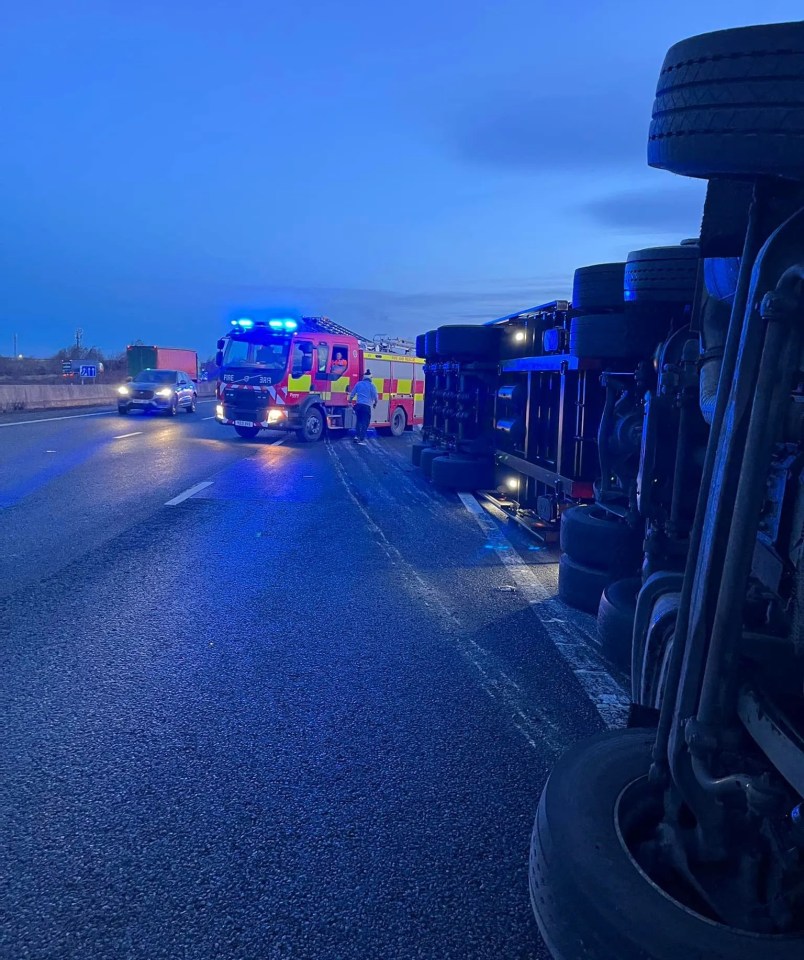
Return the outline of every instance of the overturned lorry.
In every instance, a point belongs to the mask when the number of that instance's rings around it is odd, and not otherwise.
[[[511,489],[528,477],[515,505],[548,533],[558,527],[561,550],[560,590],[566,601],[597,612],[609,635],[609,654],[630,670],[633,707],[630,729],[607,732],[575,746],[556,764],[541,797],[533,834],[530,864],[530,898],[543,937],[558,960],[608,960],[700,958],[790,960],[804,954],[804,348],[804,22],[723,31],[686,40],[671,48],[661,71],[647,153],[652,166],[709,181],[700,234],[694,242],[631,254],[624,265],[597,265],[578,272],[572,304],[553,304],[496,322],[496,376],[485,378],[486,414],[475,417],[475,450],[462,451],[460,434],[425,416],[425,445],[417,456],[432,463],[456,457],[485,462],[468,480],[486,481],[503,503],[501,471],[512,470]],[[548,437],[558,470],[534,461],[534,429]],[[469,363],[431,353],[425,366],[433,377],[444,363]],[[563,417],[555,418],[563,388]]]

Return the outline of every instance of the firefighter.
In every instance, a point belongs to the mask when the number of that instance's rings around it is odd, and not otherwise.
[[[373,408],[377,406],[378,396],[377,390],[372,381],[370,370],[366,370],[362,380],[356,383],[349,396],[350,402],[355,402],[356,428],[355,442],[359,444],[365,443],[366,432],[370,422]]]

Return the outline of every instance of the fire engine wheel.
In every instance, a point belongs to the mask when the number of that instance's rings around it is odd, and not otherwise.
[[[628,254],[624,275],[625,297],[628,305],[642,303],[691,304],[694,298],[699,266],[699,245],[689,244],[641,249]]]
[[[597,613],[602,593],[604,589],[612,579],[612,575],[609,571],[584,565],[576,561],[565,553],[561,553],[559,562],[558,589],[559,598],[569,606],[593,614]]]
[[[455,490],[468,491],[483,489],[488,489],[494,486],[494,462],[489,459],[473,459],[456,455],[436,457],[432,462],[431,471],[431,479],[435,485]]]
[[[238,435],[245,439],[254,439],[260,432],[260,428],[255,426],[251,427],[235,426],[235,430]]]
[[[561,515],[560,536],[560,549],[579,563],[603,569],[613,569],[629,573],[638,568],[641,556],[641,545],[639,535],[626,524],[615,519],[597,504],[569,508]]]
[[[325,423],[323,415],[320,409],[316,407],[310,407],[302,417],[302,425],[298,432],[299,439],[305,442],[314,442],[322,439],[325,428]]]
[[[626,578],[607,585],[603,590],[598,610],[598,631],[603,651],[610,661],[625,671],[630,671],[633,628],[636,612],[636,601],[641,585],[641,578]]]
[[[399,407],[394,410],[391,418],[389,430],[390,436],[399,437],[404,434],[407,424],[407,417],[403,408]]]
[[[624,263],[606,263],[581,267],[575,270],[573,285],[572,305],[575,310],[594,312],[611,309],[622,310],[624,301]]]
[[[420,466],[424,475],[429,478],[431,477],[432,464],[435,459],[444,455],[446,451],[442,448],[432,447],[425,447],[420,454]]]
[[[655,732],[635,729],[602,733],[571,748],[554,767],[541,796],[531,841],[529,873],[530,900],[541,932],[554,957],[564,960],[667,960],[793,960],[802,956],[804,938],[792,935],[763,936],[731,928],[703,917],[674,900],[644,874],[629,850],[656,821],[657,800],[646,782]]]
[[[798,180],[804,179],[804,20],[725,30],[686,39],[669,48],[659,78],[648,142],[648,164],[682,175],[703,178],[749,178],[775,176]]]
[[[481,359],[496,359],[499,333],[498,328],[472,325],[448,325],[438,328],[436,335],[436,351],[439,357],[443,358],[456,357],[469,357]]]

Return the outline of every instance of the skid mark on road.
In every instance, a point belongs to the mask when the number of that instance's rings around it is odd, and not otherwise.
[[[489,544],[509,572],[517,587],[528,602],[553,643],[567,662],[589,698],[608,727],[623,727],[627,719],[630,701],[626,691],[610,673],[604,660],[595,650],[596,638],[579,624],[569,622],[567,609],[557,597],[555,584],[547,585],[542,579],[548,576],[544,566],[532,566],[522,560],[507,537],[471,493],[458,493],[460,500],[482,529]]]
[[[328,443],[327,450],[337,475],[343,484],[350,499],[359,511],[373,536],[392,564],[401,571],[400,582],[412,584],[420,600],[441,623],[444,635],[452,640],[461,655],[474,670],[485,693],[509,711],[513,725],[534,750],[543,750],[545,745],[558,755],[565,748],[566,740],[557,726],[544,715],[534,715],[525,692],[498,664],[495,657],[478,644],[469,634],[470,626],[464,625],[437,590],[423,579],[412,565],[408,563],[371,516],[355,489],[352,481],[332,445]]]

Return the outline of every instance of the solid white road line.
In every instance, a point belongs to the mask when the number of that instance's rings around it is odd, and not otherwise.
[[[105,416],[111,415],[114,411],[102,411],[102,412],[46,418],[42,418],[34,420],[18,421],[0,424],[0,427],[6,427],[36,423],[53,422],[72,419]]]
[[[120,435],[114,436],[113,439],[122,439],[139,435],[141,435],[143,431],[138,431]]]
[[[206,481],[197,484],[177,496],[166,502],[166,505],[171,506],[176,505],[192,497],[204,489],[211,485],[213,481]]]
[[[215,419],[215,418],[214,414],[213,416],[207,417],[202,418],[202,421],[206,421],[208,420]]]
[[[623,687],[610,673],[604,659],[594,648],[595,638],[569,622],[567,609],[554,593],[538,580],[531,565],[525,563],[515,550],[514,545],[471,493],[458,492],[458,497],[483,530],[491,547],[509,572],[517,587],[526,599],[552,641],[569,666],[608,727],[621,727],[625,725],[629,709],[630,699]]]

